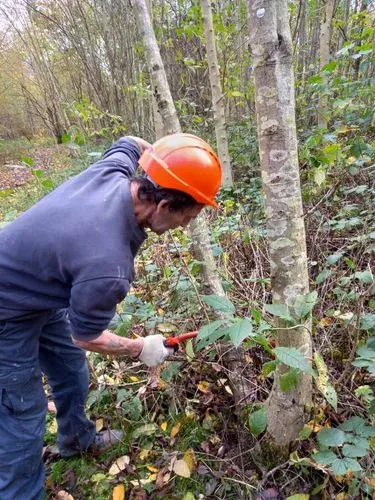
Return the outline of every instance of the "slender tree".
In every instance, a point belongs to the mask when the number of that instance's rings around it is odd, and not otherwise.
[[[170,91],[159,49],[147,9],[146,0],[134,0],[133,4],[140,34],[144,45],[146,57],[152,80],[152,89],[163,123],[163,134],[177,133],[181,131],[181,127]],[[191,222],[189,230],[192,239],[193,251],[197,259],[202,262],[201,271],[205,287],[210,294],[225,296],[221,281],[211,249],[207,220],[204,215],[200,215],[196,220]],[[243,349],[223,347],[223,355],[235,400],[239,407],[243,407],[251,391],[243,375],[246,363],[244,359]]]
[[[321,22],[320,29],[319,56],[319,65],[320,69],[324,68],[330,61],[330,52],[331,32],[332,22],[334,14],[335,4],[335,0],[325,0],[324,5],[324,14]],[[318,105],[318,127],[323,128],[327,128],[327,119],[328,97],[324,92],[319,96]],[[323,75],[323,80],[327,83],[327,78]]]
[[[294,80],[292,61],[292,45],[289,25],[287,0],[249,0],[250,22],[250,42],[254,60],[255,96],[260,158],[267,216],[267,231],[271,263],[272,295],[274,303],[292,305],[298,295],[304,295],[309,291],[304,222],[300,186],[295,119]],[[268,434],[280,453],[287,453],[289,444],[296,438],[303,423],[305,405],[311,402],[311,376],[301,373],[297,386],[288,392],[283,392],[280,387],[279,376],[289,370],[281,364],[277,370],[273,387],[268,402]],[[276,335],[278,346],[298,348],[307,358],[311,359],[312,349],[308,323],[299,329],[290,329],[280,323]]]
[[[227,136],[224,97],[221,86],[219,65],[217,57],[213,19],[210,0],[201,0],[202,14],[205,34],[207,58],[213,105],[216,137],[218,154],[223,168],[223,185],[232,185],[233,181],[229,155],[228,148],[228,140]]]

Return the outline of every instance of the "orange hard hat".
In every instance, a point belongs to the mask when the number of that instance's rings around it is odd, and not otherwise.
[[[220,186],[222,177],[221,166],[217,156],[213,150],[205,141],[191,134],[178,133],[163,137],[153,144],[152,148],[146,149],[139,160],[139,164],[151,179],[155,183],[162,187],[181,191],[190,195],[199,203],[218,207],[215,198]]]

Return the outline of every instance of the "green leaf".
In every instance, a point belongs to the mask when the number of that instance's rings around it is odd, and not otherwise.
[[[353,275],[361,282],[367,284],[371,284],[373,281],[373,276],[370,272],[370,271],[365,270],[367,271],[359,272],[357,272]]]
[[[373,313],[368,313],[361,316],[360,323],[360,329],[363,330],[369,330],[373,328],[375,328],[375,314]]]
[[[253,332],[252,323],[248,318],[244,318],[239,321],[235,322],[228,330],[229,335],[235,347],[239,346],[245,338],[251,336]]]
[[[318,440],[321,445],[330,446],[340,446],[344,443],[345,439],[345,433],[341,430],[337,428],[331,428],[327,429],[325,428],[319,432],[317,436]]]
[[[285,304],[266,304],[265,306],[265,310],[271,314],[282,319],[290,322],[295,323],[295,319],[290,315],[288,306]]]
[[[370,415],[375,415],[375,398],[371,401],[370,406],[368,410]]]
[[[279,380],[280,388],[283,392],[288,392],[298,384],[299,376],[299,370],[293,369],[291,369],[286,373],[279,376]]]
[[[280,347],[276,347],[278,348],[273,349],[273,353],[276,355],[277,359],[285,365],[292,368],[296,368],[304,372],[312,374],[314,373],[311,366],[309,362],[298,349],[294,348]]]
[[[351,432],[355,432],[359,429],[365,426],[365,420],[359,416],[355,416],[350,418],[341,424],[340,423],[340,428],[344,431]]]
[[[329,465],[335,460],[339,457],[333,452],[329,450],[325,451],[322,451],[315,454],[312,457],[315,461],[322,465]]]
[[[194,359],[195,355],[193,347],[193,343],[191,339],[190,339],[186,342],[185,346],[185,350],[188,360],[188,361],[192,361]]]
[[[20,161],[26,165],[32,167],[33,167],[35,163],[33,159],[30,157],[26,156],[22,156]]]
[[[249,418],[249,423],[250,431],[256,436],[264,432],[267,426],[267,411],[265,406],[262,407],[262,408],[252,413]]]
[[[202,300],[213,309],[216,311],[219,311],[225,313],[234,314],[235,312],[235,308],[231,301],[225,297],[214,295],[204,295],[200,297],[202,298]]]
[[[296,315],[299,319],[303,319],[310,314],[317,300],[318,294],[315,290],[313,292],[302,295],[297,296],[294,303],[294,308]]]
[[[313,178],[315,183],[319,186],[323,185],[326,179],[326,169],[323,167],[318,167],[313,170]]]
[[[195,497],[193,493],[191,492],[187,492],[184,496],[182,500],[195,500]]]
[[[335,475],[345,475],[348,471],[357,472],[361,471],[362,469],[359,463],[355,460],[351,458],[342,458],[344,459],[337,458],[331,465],[331,467]]]
[[[343,447],[342,451],[344,455],[344,456],[353,458],[366,456],[368,453],[367,449],[353,445],[345,444]]]
[[[329,255],[326,259],[327,263],[330,265],[336,264],[343,256],[344,254],[344,252],[336,252],[336,253]]]
[[[337,407],[338,401],[337,393],[335,389],[332,385],[328,384],[325,389],[322,393],[325,398],[330,405],[332,406],[335,411],[337,411]]]
[[[221,327],[222,327],[225,322],[223,319],[220,319],[203,326],[199,331],[197,338],[197,340],[200,340],[205,339],[209,337],[217,330]]]
[[[274,371],[275,371],[277,363],[274,361],[268,361],[270,362],[265,362],[262,369],[262,374],[265,378],[266,377],[271,373]]]
[[[318,284],[322,283],[324,281],[331,276],[332,272],[332,271],[328,269],[325,269],[319,273],[314,281]]]
[[[151,424],[145,424],[135,429],[132,434],[132,439],[135,440],[142,436],[149,436],[153,434],[158,430],[158,426],[153,423],[149,423]]]

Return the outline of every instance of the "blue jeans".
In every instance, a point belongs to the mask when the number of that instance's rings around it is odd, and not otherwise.
[[[87,449],[95,437],[95,424],[86,417],[84,411],[88,390],[88,371],[84,351],[73,344],[71,338],[71,329],[64,310],[55,310],[36,313],[7,321],[0,321],[0,500],[38,500],[42,498],[44,483],[44,469],[42,459],[43,438],[47,405],[41,377],[42,372],[47,376],[57,410],[58,433],[57,442],[61,455],[68,456]]]

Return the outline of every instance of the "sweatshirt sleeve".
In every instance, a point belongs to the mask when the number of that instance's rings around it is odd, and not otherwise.
[[[118,169],[129,178],[132,178],[138,166],[138,161],[140,157],[140,150],[137,144],[134,140],[127,137],[122,137],[113,144],[108,150],[104,152],[102,159],[93,165],[96,169],[100,169],[108,167]]]
[[[121,278],[102,278],[100,279],[93,279],[77,283],[72,287],[68,314],[72,330],[72,334],[75,339],[83,341],[88,341],[96,339],[107,327],[116,312],[116,305],[124,299],[129,290],[130,285],[128,280]]]

